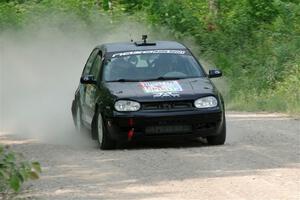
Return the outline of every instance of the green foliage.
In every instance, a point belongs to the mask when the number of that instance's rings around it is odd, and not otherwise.
[[[105,11],[109,10],[109,0],[103,0],[103,8]]]
[[[74,32],[90,29],[90,32],[96,32],[97,29],[102,28],[98,26],[99,21],[108,15],[106,12],[101,13],[99,12],[102,8],[101,4],[97,4],[95,0],[83,0],[85,1],[77,0],[28,0],[21,3],[17,1],[11,1],[8,3],[0,3],[0,32],[4,30],[16,30],[36,24],[51,26],[57,27],[63,30],[74,30]],[[108,24],[107,26],[102,26],[108,29],[112,27]],[[105,7],[103,3],[103,7]]]
[[[276,7],[273,3],[275,2],[272,0],[248,0],[249,5],[250,9],[250,14],[251,16],[258,25],[262,22],[272,22],[275,17],[276,17],[278,13]]]
[[[151,24],[157,31],[161,26],[167,27],[173,36],[179,40],[192,37],[200,48],[199,56],[212,62],[224,71],[229,89],[225,96],[231,108],[239,109],[264,110],[298,112],[299,108],[299,78],[300,32],[300,0],[186,0],[182,1],[174,0],[111,0],[113,8],[109,10],[109,0],[0,0],[0,31],[11,29],[20,29],[33,23],[31,22],[49,25],[53,24],[61,29],[74,30],[74,34],[81,30],[87,30],[92,34],[104,29],[109,30],[116,25],[110,22],[126,17],[137,19],[146,24]],[[210,2],[216,3],[216,7],[212,8]],[[103,24],[103,18],[108,18],[107,23]],[[291,90],[294,94],[288,95]]]
[[[227,78],[229,86],[229,92],[225,95],[230,108],[234,109],[253,110],[259,110],[299,112],[299,97],[300,93],[299,70],[300,63],[299,59],[300,51],[300,3],[296,0],[218,0],[219,4],[218,16],[210,16],[211,11],[207,1],[193,0],[178,1],[172,0],[161,1],[151,0],[123,0],[122,3],[131,8],[130,13],[135,12],[131,9],[145,10],[147,23],[157,26],[163,25],[168,27],[179,40],[186,36],[192,36],[196,39],[196,43],[201,47],[201,57],[212,61],[223,70]]]
[[[0,194],[4,195],[6,194],[11,190],[17,192],[20,190],[21,186],[25,181],[38,179],[39,177],[39,173],[41,173],[41,168],[39,163],[37,162],[31,162],[25,161],[22,155],[16,153],[1,145],[0,146]]]

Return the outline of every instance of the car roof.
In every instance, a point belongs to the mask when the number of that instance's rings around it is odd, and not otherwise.
[[[187,48],[183,45],[177,42],[173,41],[153,41],[155,42],[147,43],[149,45],[137,45],[137,44],[133,42],[115,43],[108,43],[97,46],[97,48],[99,48],[105,50],[106,53],[119,52],[130,51],[149,50],[171,49],[174,50],[181,49],[185,49]],[[150,45],[153,43],[154,43],[154,45]]]

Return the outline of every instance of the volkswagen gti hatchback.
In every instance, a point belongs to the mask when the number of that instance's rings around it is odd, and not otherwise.
[[[223,145],[226,138],[226,128],[224,104],[222,96],[210,79],[222,76],[221,70],[210,70],[207,75],[202,66],[189,49],[180,43],[169,41],[160,41],[149,43],[145,35],[141,42],[103,44],[95,48],[91,53],[86,63],[81,76],[79,85],[72,104],[72,113],[76,127],[80,130],[84,128],[90,130],[93,139],[98,140],[101,149],[114,149],[118,142],[143,139],[150,139],[195,138],[199,137],[206,138],[210,145]]]

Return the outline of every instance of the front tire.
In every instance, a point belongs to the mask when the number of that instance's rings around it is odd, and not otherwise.
[[[107,129],[101,114],[100,112],[97,112],[95,120],[94,126],[92,131],[95,131],[97,138],[97,140],[99,144],[100,149],[105,150],[114,149],[116,145],[115,141],[111,139],[107,131]]]
[[[212,136],[208,136],[207,139],[208,144],[213,145],[223,145],[225,143],[226,137],[226,123],[225,118],[224,116],[224,120],[220,133],[218,135]]]

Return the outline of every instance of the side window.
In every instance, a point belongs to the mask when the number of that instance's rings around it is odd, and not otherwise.
[[[90,75],[93,75],[97,81],[100,73],[100,69],[102,62],[101,53],[98,53],[96,56],[96,57],[92,65],[91,72],[90,70]]]
[[[82,74],[82,76],[89,75],[94,61],[96,56],[97,56],[99,50],[97,49],[95,49],[90,55],[88,59]]]

